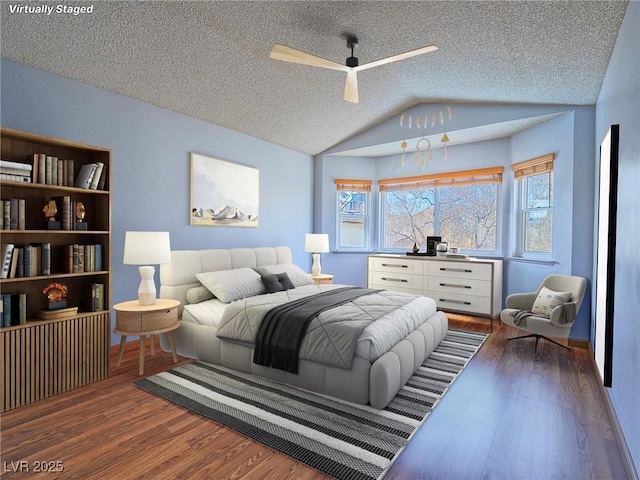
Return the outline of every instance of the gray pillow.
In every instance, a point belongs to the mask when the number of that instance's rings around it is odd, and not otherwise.
[[[268,293],[273,293],[286,290],[293,289],[295,288],[295,286],[290,279],[287,274],[283,272],[278,274],[268,274],[262,276],[262,281]]]
[[[188,304],[195,304],[211,299],[215,298],[213,294],[206,287],[202,286],[194,287],[187,290],[186,295],[186,300]]]
[[[227,303],[239,299],[265,293],[266,291],[259,274],[251,268],[246,267],[237,269],[209,272],[196,274],[196,278],[216,297],[223,302]]]
[[[277,264],[279,265],[274,265],[259,267],[255,267],[254,270],[261,275],[277,274],[285,272],[296,287],[313,284],[313,280],[311,279],[310,274],[306,273],[295,264]]]

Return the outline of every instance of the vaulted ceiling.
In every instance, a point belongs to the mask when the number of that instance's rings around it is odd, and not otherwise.
[[[93,2],[93,13],[76,15],[60,13],[42,14],[11,13],[9,2],[2,2],[1,35],[3,57],[260,138],[305,153],[315,155],[419,103],[483,103],[583,105],[595,103],[628,2],[624,1],[448,1],[183,1]],[[428,45],[437,45],[438,51],[360,72],[358,78],[359,104],[343,101],[345,72],[271,60],[268,53],[276,42],[341,63],[349,56],[345,36],[349,32],[360,39],[355,54],[362,64]],[[19,5],[41,5],[39,1]]]

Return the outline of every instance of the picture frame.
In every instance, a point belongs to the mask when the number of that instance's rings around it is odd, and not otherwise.
[[[600,149],[598,216],[597,257],[595,281],[596,298],[595,311],[595,361],[602,381],[605,387],[612,387],[613,365],[614,303],[615,297],[615,271],[617,216],[619,125],[611,125],[601,144]]]
[[[256,168],[206,156],[195,152],[191,152],[190,161],[191,194],[190,201],[190,226],[259,227],[259,170]]]

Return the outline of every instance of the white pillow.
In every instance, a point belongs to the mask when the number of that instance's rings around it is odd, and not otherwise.
[[[532,311],[533,313],[545,316],[550,316],[553,309],[565,303],[571,302],[571,292],[555,292],[543,286],[533,304]]]
[[[196,304],[214,298],[214,296],[205,286],[199,286],[188,289],[186,293],[186,298],[187,304]]]
[[[301,268],[294,264],[280,264],[276,265],[273,265],[253,268],[260,275],[286,273],[296,287],[313,284],[313,281],[308,273],[304,272]]]
[[[196,274],[196,278],[212,293],[221,301],[227,303],[238,299],[265,293],[267,293],[259,274],[251,268],[246,267],[237,269],[209,272]]]

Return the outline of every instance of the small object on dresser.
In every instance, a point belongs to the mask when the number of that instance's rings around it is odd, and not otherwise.
[[[416,254],[419,252],[419,246],[418,248],[417,243],[414,242],[414,244],[412,250],[413,253]]]
[[[430,256],[436,256],[436,246],[442,241],[442,237],[438,236],[428,236],[427,239],[427,255]]]

